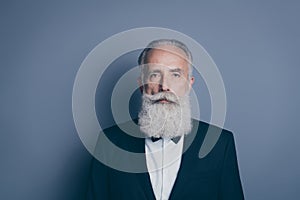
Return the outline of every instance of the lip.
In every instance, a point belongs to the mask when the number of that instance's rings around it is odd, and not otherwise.
[[[160,103],[164,104],[173,103],[173,102],[166,99],[161,99],[157,100],[153,103]]]
[[[172,103],[170,101],[163,99],[158,101],[161,103]]]

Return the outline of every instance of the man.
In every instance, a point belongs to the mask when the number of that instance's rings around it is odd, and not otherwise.
[[[192,74],[192,55],[184,44],[176,40],[163,39],[151,42],[139,57],[139,64],[141,68],[141,74],[139,81],[142,94],[142,106],[137,122],[139,129],[130,128],[124,131],[125,124],[109,128],[99,135],[99,141],[94,153],[105,163],[103,163],[95,159],[92,164],[88,190],[88,199],[188,199],[204,199],[237,200],[244,199],[240,180],[233,136],[231,132],[192,119],[189,97],[189,93],[194,81]],[[198,155],[208,128],[221,133],[216,144],[206,157],[200,159]],[[121,156],[112,149],[108,148],[103,142],[106,137],[115,145],[126,151],[143,154],[143,158],[138,161],[129,156]],[[114,169],[113,165],[127,165],[133,168],[136,167],[138,172]],[[145,171],[139,171],[137,166],[144,166]]]

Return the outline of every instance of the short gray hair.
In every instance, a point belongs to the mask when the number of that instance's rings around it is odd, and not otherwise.
[[[186,55],[188,59],[189,63],[188,62],[189,70],[189,78],[192,74],[192,55],[190,51],[187,46],[183,43],[175,39],[158,39],[160,40],[155,40],[149,43],[146,48],[142,51],[138,59],[138,64],[142,67],[147,61],[147,57],[150,51],[161,46],[166,46],[164,45],[172,46],[176,47],[182,50]],[[141,68],[141,72],[143,72],[143,71]]]

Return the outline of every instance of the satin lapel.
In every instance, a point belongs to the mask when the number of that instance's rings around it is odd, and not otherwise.
[[[177,177],[176,179],[170,195],[170,198],[168,199],[180,199],[179,197],[182,192],[182,191],[185,187],[185,180],[186,182],[185,174],[187,174],[189,170],[188,171],[188,167],[185,163],[186,156],[187,155],[183,154],[181,164],[181,166],[178,172]]]
[[[145,173],[137,173],[135,174],[141,187],[142,187],[142,191],[143,189],[145,194],[145,199],[155,200],[155,196],[152,187],[150,177],[148,172],[143,172]],[[145,139],[141,138],[140,137],[138,144],[139,152],[143,152],[144,154],[144,160],[145,170],[147,167],[145,153]]]
[[[183,191],[185,187],[186,181],[188,181],[186,174],[188,174],[192,171],[193,167],[193,163],[194,164],[192,159],[193,155],[197,155],[196,152],[197,141],[194,141],[195,137],[199,135],[198,130],[200,133],[199,128],[202,129],[199,126],[199,122],[194,120],[193,123],[193,128],[191,132],[187,135],[186,135],[184,139],[183,152],[179,170],[173,187],[169,199],[183,199],[179,196],[183,194]],[[201,137],[201,132],[200,135]]]

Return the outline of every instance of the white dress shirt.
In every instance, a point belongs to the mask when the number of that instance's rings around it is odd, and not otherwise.
[[[175,182],[180,165],[183,146],[184,137],[181,137],[177,143],[170,139],[161,139],[154,142],[149,138],[145,138],[145,145],[146,161],[148,170],[150,177],[151,183],[155,196],[157,200],[162,200],[169,199],[173,186]]]

